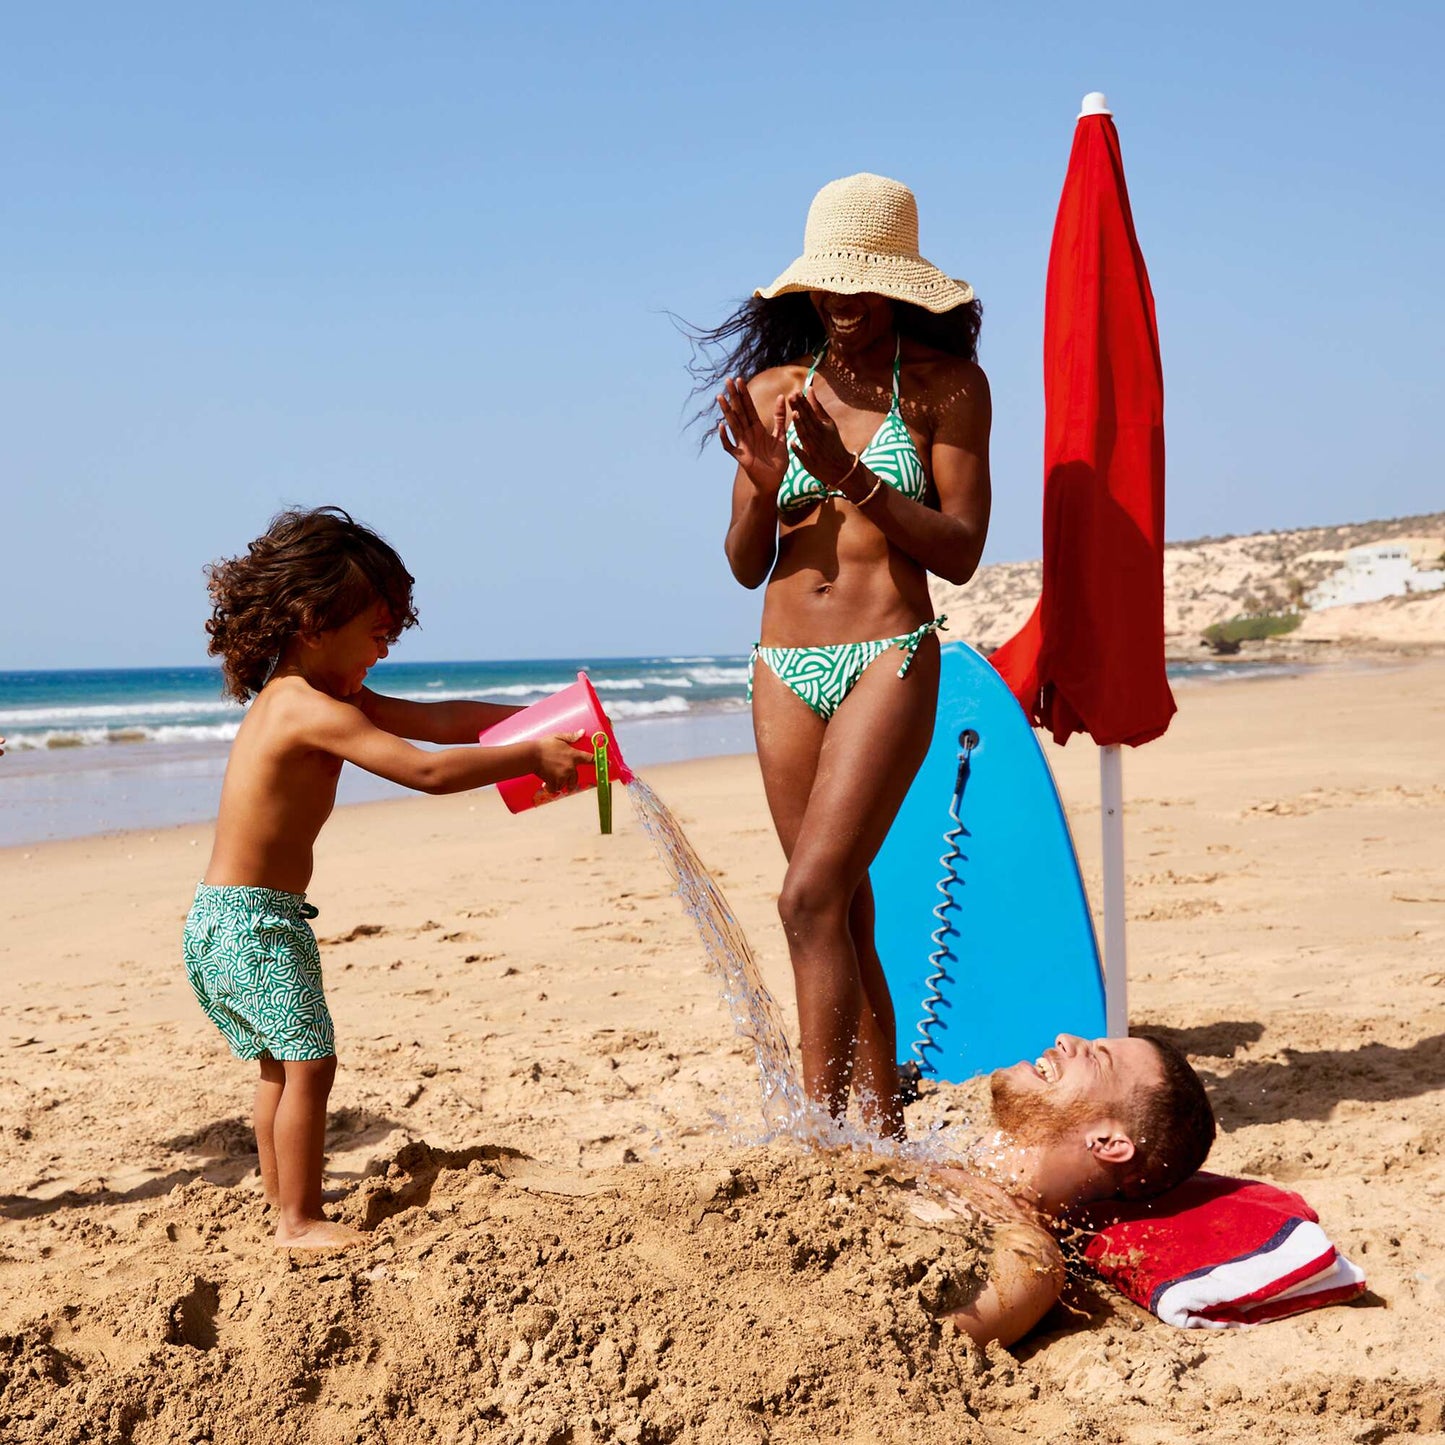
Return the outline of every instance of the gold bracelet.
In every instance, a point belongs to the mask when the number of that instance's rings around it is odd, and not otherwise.
[[[843,483],[849,478],[857,467],[861,456],[861,452],[852,453],[852,462],[849,468],[838,480],[833,486],[831,490],[841,492]]]
[[[854,503],[855,507],[861,508],[871,501],[883,485],[883,479],[881,476],[876,478],[873,487],[861,499]]]

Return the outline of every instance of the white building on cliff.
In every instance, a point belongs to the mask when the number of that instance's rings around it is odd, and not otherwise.
[[[1306,595],[1305,602],[1313,610],[1376,601],[1387,598],[1445,589],[1445,571],[1425,571],[1414,566],[1409,546],[1391,543],[1357,546],[1349,550],[1343,565]]]

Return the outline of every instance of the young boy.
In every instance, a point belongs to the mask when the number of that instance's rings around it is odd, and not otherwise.
[[[461,701],[426,704],[381,696],[363,686],[368,671],[417,619],[411,596],[413,579],[389,544],[336,507],[281,513],[243,555],[209,567],[211,654],[221,656],[226,690],[242,702],[254,697],[233,744],[223,782],[214,848],[184,929],[184,963],[197,998],[238,1058],[260,1061],[253,1115],[265,1197],[278,1209],[277,1245],[328,1249],[360,1242],[362,1235],[325,1217],[321,1205],[326,1104],[336,1069],[333,1027],[323,992],[318,950],[308,922],[317,912],[304,899],[313,869],[313,843],[334,807],[337,781],[343,761],[420,791],[446,794],[533,772],[558,793],[574,786],[581,753],[562,737],[498,747],[416,748],[404,738],[446,744],[475,742],[478,732],[518,710],[514,707]]]

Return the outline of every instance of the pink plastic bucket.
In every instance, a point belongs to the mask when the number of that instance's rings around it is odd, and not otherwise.
[[[634,778],[624,762],[611,725],[586,674],[579,672],[576,683],[531,705],[479,734],[481,745],[496,746],[551,736],[566,736],[581,729],[584,736],[574,745],[590,759],[593,754],[593,737],[598,731],[606,735],[608,768],[611,781],[626,785]],[[498,783],[496,788],[510,812],[517,813],[556,799],[557,795],[547,793],[543,779],[533,773]],[[595,788],[598,776],[593,762],[578,763],[578,787]]]

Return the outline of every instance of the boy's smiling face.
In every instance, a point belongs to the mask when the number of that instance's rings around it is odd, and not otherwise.
[[[394,629],[393,617],[385,603],[377,602],[341,626],[321,633],[315,640],[316,651],[313,669],[316,681],[336,697],[350,697],[360,690],[370,669],[387,656]]]

